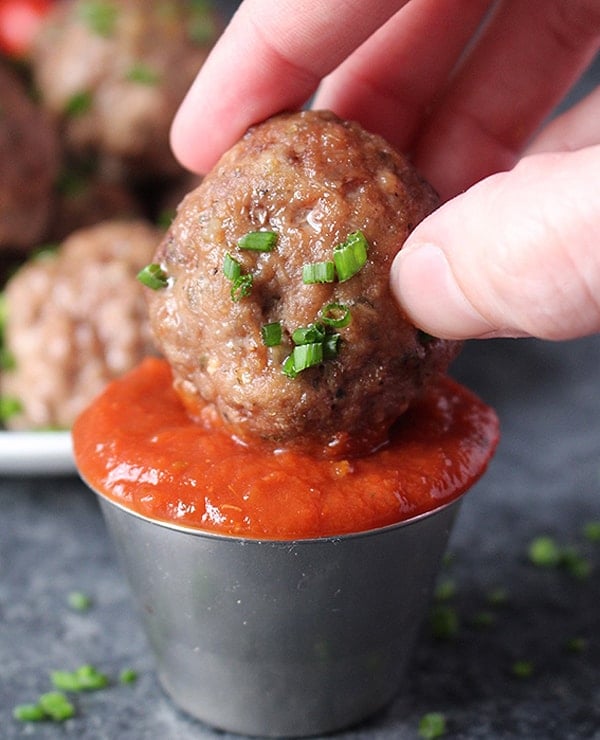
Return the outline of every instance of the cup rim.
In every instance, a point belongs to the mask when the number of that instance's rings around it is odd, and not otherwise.
[[[274,538],[231,535],[178,524],[173,521],[158,519],[140,513],[113,499],[92,486],[82,477],[85,484],[101,501],[137,519],[152,525],[175,532],[205,539],[242,544],[287,545],[309,543],[337,543],[342,541],[375,536],[418,523],[460,503],[470,489],[465,490],[450,500],[444,502],[432,509],[422,512],[403,520],[379,527],[359,531],[342,533],[337,535],[328,535],[312,537],[284,538]]]

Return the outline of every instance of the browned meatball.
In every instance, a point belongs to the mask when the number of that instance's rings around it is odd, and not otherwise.
[[[383,140],[324,111],[280,115],[251,129],[222,159],[197,189],[186,197],[155,258],[167,275],[167,285],[150,293],[151,322],[160,347],[173,367],[176,388],[193,415],[200,397],[213,404],[234,433],[242,437],[258,436],[279,445],[326,449],[330,455],[362,453],[383,442],[390,426],[433,376],[446,370],[459,345],[423,336],[403,317],[388,286],[390,263],[413,227],[437,205],[436,195],[407,162]],[[350,279],[319,284],[303,283],[303,265],[331,261],[334,247],[359,229],[369,244],[366,264]],[[299,372],[287,373],[297,340],[292,334],[296,329],[323,322],[323,309],[333,302],[345,308],[326,312],[326,317],[351,318],[348,326],[327,329],[324,360]],[[270,252],[247,251],[235,246],[245,234],[262,230],[276,233],[276,244]],[[251,292],[235,291],[223,268],[227,253],[239,263],[242,275],[251,275]],[[278,322],[282,329],[282,344],[268,348],[263,342],[261,327]]]
[[[169,130],[174,113],[221,29],[216,16],[206,3],[191,3],[184,0],[162,0],[158,2],[138,0],[67,0],[57,4],[45,19],[33,49],[32,58],[35,78],[45,105],[63,121],[67,146],[77,153],[95,151],[113,157],[136,174],[170,174],[180,170],[169,148]]]
[[[5,339],[6,349],[14,367],[2,376],[2,397],[17,400],[20,412],[9,417],[5,424],[11,429],[59,427],[69,427],[77,415],[109,381],[137,364],[143,356],[154,352],[142,289],[134,276],[151,257],[162,234],[143,221],[121,222],[105,222],[73,233],[56,252],[41,255],[25,264],[8,283],[5,290],[6,312]]]
[[[66,166],[58,177],[55,209],[48,238],[50,242],[60,242],[76,230],[107,220],[141,218],[143,211],[142,207],[132,188],[119,178],[95,171],[89,172],[85,168],[74,166]]]
[[[29,249],[42,239],[52,211],[52,190],[58,170],[59,160],[58,138],[47,116],[39,110],[29,97],[21,80],[0,63],[0,249],[8,248]]]

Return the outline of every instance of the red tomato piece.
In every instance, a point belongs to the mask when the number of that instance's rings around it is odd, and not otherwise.
[[[31,44],[43,18],[48,11],[52,4],[52,0],[0,0],[0,49],[3,53],[13,57],[21,58],[26,56],[31,48]]]

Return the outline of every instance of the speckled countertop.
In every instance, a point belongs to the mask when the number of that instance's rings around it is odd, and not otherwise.
[[[364,725],[337,735],[342,740],[385,740],[415,738],[421,715],[436,710],[446,716],[448,738],[541,738],[552,740],[600,738],[600,544],[589,541],[581,532],[587,522],[600,520],[600,337],[555,344],[526,340],[469,343],[453,372],[499,410],[504,437],[487,475],[465,499],[450,545],[450,558],[439,578],[447,599],[435,601],[459,620],[456,631],[442,639],[425,623],[403,691],[389,708]],[[12,477],[0,478],[0,735],[7,740],[19,738],[103,740],[207,740],[228,737],[182,715],[164,696],[153,675],[152,662],[129,593],[119,569],[94,496],[76,478]],[[11,718],[14,704],[33,700],[50,686],[48,671],[58,668],[71,669],[90,662],[114,679],[124,667],[134,667],[140,676],[133,685],[121,685],[115,680],[108,689],[76,696],[77,716],[61,724],[23,724]],[[574,547],[592,571],[583,578],[565,567],[542,569],[531,564],[526,553],[532,539],[549,534],[562,547]],[[94,600],[86,612],[76,612],[66,604],[69,592],[84,591]],[[526,661],[534,670],[528,678],[513,675],[515,662]],[[581,638],[579,653],[568,648],[573,638]],[[499,604],[491,596],[501,590],[506,598]]]

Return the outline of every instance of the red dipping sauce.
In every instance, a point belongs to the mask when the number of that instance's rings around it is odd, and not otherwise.
[[[106,389],[79,418],[73,428],[74,451],[79,472],[91,488],[122,506],[150,518],[215,533],[259,539],[285,540],[312,538],[358,532],[393,524],[445,505],[467,490],[484,473],[500,436],[495,412],[460,384],[443,377],[394,426],[388,445],[368,456],[343,460],[322,459],[287,450],[273,451],[260,445],[246,446],[233,439],[215,416],[208,413],[206,425],[191,421],[172,387],[171,369],[164,360],[150,358]]]

